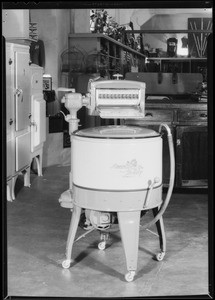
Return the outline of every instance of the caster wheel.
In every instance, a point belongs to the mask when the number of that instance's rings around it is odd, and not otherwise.
[[[157,254],[156,257],[157,261],[162,261],[165,255],[165,252],[161,252]]]
[[[98,249],[101,250],[105,250],[106,246],[106,242],[102,241],[104,242],[100,242],[98,245]]]
[[[130,271],[126,274],[125,275],[125,280],[128,282],[132,282],[134,278],[135,272],[136,271]]]
[[[65,260],[62,262],[62,266],[64,269],[68,269],[70,266],[70,260]]]

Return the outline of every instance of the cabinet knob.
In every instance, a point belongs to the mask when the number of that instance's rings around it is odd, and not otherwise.
[[[10,66],[12,63],[12,59],[10,58],[8,62]]]
[[[13,123],[13,119],[11,118],[9,122],[10,125],[14,124]]]

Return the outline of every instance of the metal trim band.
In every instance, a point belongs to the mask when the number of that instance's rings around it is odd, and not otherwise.
[[[98,189],[85,187],[79,186],[73,183],[73,186],[78,188],[81,189],[93,191],[100,192],[113,192],[120,193],[124,192],[122,193],[129,192],[127,193],[138,192],[142,192],[147,191],[150,189],[148,188],[143,189],[127,190],[119,190],[103,189]],[[161,187],[162,185],[162,183],[158,186],[153,187],[153,189],[156,189]]]
[[[162,136],[159,134],[155,136],[139,137],[107,137],[91,136],[79,135],[73,134],[73,136],[78,137],[84,138],[99,139],[108,139],[112,140],[112,139],[116,140],[116,139],[120,140],[125,139],[123,140],[128,139],[141,139],[156,138]]]
[[[162,185],[156,188],[153,188],[148,199],[148,189],[135,191],[107,191],[82,188],[74,185],[73,190],[74,200],[74,204],[82,208],[103,211],[126,211],[145,210],[157,207],[162,204]]]

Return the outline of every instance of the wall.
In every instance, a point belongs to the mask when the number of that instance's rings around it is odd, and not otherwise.
[[[71,12],[70,12],[73,18],[73,28],[71,28],[71,33],[90,33],[90,9],[71,9]]]
[[[51,114],[54,115],[60,111],[60,102],[61,98],[57,90],[61,83],[60,76],[61,78],[61,54],[64,50],[68,48],[68,35],[70,32],[70,10],[66,9],[36,9],[30,11],[30,16],[31,22],[38,22],[38,33],[39,39],[43,40],[45,47],[45,60],[46,60],[44,73],[51,74],[52,78],[52,88],[56,91],[57,101],[49,103]],[[47,137],[44,146],[43,163],[43,167],[58,164],[62,165],[66,165],[70,163],[70,148],[63,148],[63,133],[49,133],[49,123],[47,118],[46,126],[47,132]]]
[[[46,51],[45,60],[46,58],[45,68],[44,72],[52,75],[52,83],[53,89],[59,88],[60,74],[60,68],[61,66],[60,55],[64,50],[68,48],[68,35],[70,31],[70,11],[66,9],[58,9],[60,10],[52,9],[36,9],[30,11],[30,16],[31,22],[38,22],[38,33],[39,39],[43,40],[45,47],[45,53]]]
[[[71,33],[91,33],[90,28],[90,9],[71,9],[70,12],[70,19],[71,23],[70,30]],[[111,17],[119,23],[119,18],[120,20],[119,14],[119,10],[115,9],[105,9]],[[129,14],[129,10],[127,10],[128,12]]]
[[[134,24],[134,29],[140,29],[140,27],[144,25],[145,29],[187,29],[187,18],[192,16],[193,17],[211,17],[212,15],[212,10],[210,9],[201,9],[197,8],[199,9],[136,9],[131,12],[131,20]],[[151,22],[150,19],[152,19],[158,16],[162,16],[163,22],[157,25],[155,21]],[[169,18],[168,23],[165,18],[165,16]],[[161,28],[157,28],[158,26],[162,26]]]

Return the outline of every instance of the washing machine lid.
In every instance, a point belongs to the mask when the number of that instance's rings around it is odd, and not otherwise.
[[[80,130],[77,131],[73,133],[73,135],[82,137],[97,138],[105,138],[118,139],[139,138],[148,138],[160,136],[160,134],[154,130],[137,126],[123,126],[125,125],[119,126],[115,125],[112,125],[108,126],[102,126]]]

